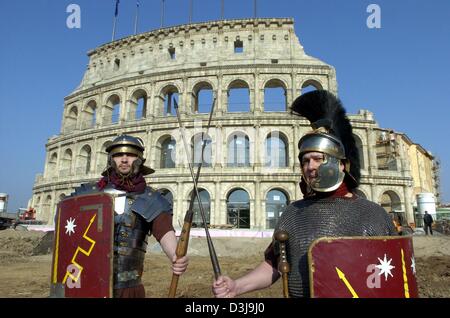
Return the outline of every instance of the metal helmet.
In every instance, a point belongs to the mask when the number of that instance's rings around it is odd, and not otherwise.
[[[304,177],[303,179],[314,191],[323,192],[328,192],[336,190],[340,186],[344,179],[345,173],[340,170],[340,164],[341,160],[345,160],[345,151],[341,142],[333,136],[322,132],[314,131],[307,134],[301,138],[298,144],[299,150],[299,161],[302,162],[303,155],[309,152],[319,152],[324,154],[324,160],[318,168],[317,175],[313,182],[309,183]]]
[[[138,158],[133,164],[133,170],[135,173],[140,172],[144,175],[146,175],[156,172],[153,169],[144,165],[145,159],[143,155],[145,148],[143,142],[141,138],[135,137],[128,135],[122,134],[114,139],[110,145],[105,149],[108,154],[108,166],[106,170],[101,175],[106,175],[110,169],[114,168],[114,163],[112,157],[117,154],[124,153],[135,154]]]
[[[352,132],[351,124],[340,101],[330,92],[323,90],[317,90],[302,95],[297,98],[292,105],[292,110],[298,114],[307,118],[311,123],[313,130],[302,137],[299,141],[298,145],[300,163],[304,154],[308,152],[319,152],[324,154],[324,162],[318,167],[318,176],[310,185],[304,177],[302,178],[309,186],[312,190],[319,192],[328,192],[336,190],[346,178],[346,185],[350,190],[358,186],[360,175],[359,155]],[[344,172],[340,171],[340,164],[344,163]]]

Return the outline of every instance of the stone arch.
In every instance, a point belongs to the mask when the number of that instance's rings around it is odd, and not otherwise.
[[[251,199],[248,191],[247,191],[242,187],[234,187],[228,192],[226,196],[227,216],[227,224],[230,224],[237,228],[250,228],[250,218],[251,220],[250,201]]]
[[[168,134],[165,134],[159,138],[156,144],[156,163],[157,163],[156,167],[161,168],[175,168],[176,164],[176,141],[174,137]]]
[[[73,153],[71,149],[69,148],[67,148],[64,152],[64,153],[61,159],[60,170],[60,175],[64,177],[65,176],[71,175],[72,171]]]
[[[72,105],[67,108],[67,110],[64,122],[64,133],[68,133],[76,129],[77,128],[78,116],[79,114],[77,105]]]
[[[65,193],[61,193],[58,197],[58,203],[66,198],[67,195]]]
[[[300,86],[300,91],[299,95],[305,94],[305,93],[316,90],[320,90],[324,89],[324,85],[319,81],[321,80],[309,78],[311,79],[306,79]]]
[[[42,205],[42,219],[44,220],[48,220],[50,219],[51,211],[52,197],[49,193],[45,198],[45,199]]]
[[[77,174],[81,175],[90,173],[91,169],[92,153],[91,145],[85,144],[80,150],[78,157],[77,170]]]
[[[214,98],[214,88],[212,84],[209,80],[201,80],[194,85],[192,89],[192,96],[191,103],[192,107],[191,111],[194,113],[209,113],[211,108],[212,102]]]
[[[200,187],[198,189],[200,197],[202,204],[203,210],[205,214],[205,220],[207,225],[211,224],[210,223],[211,215],[211,196],[209,192],[206,188]],[[192,227],[204,227],[204,225],[200,210],[198,201],[196,196],[194,196],[193,210],[194,212]],[[188,195],[187,201],[188,200],[190,200],[192,193],[193,189]]]
[[[278,222],[279,218],[284,210],[289,204],[290,200],[288,191],[282,188],[278,187],[274,187],[270,189],[265,193],[265,209],[266,229],[273,229]]]
[[[98,114],[97,109],[98,111],[97,103],[95,99],[91,99],[85,106],[83,109],[81,118],[82,122],[81,123],[81,128],[82,130],[91,128],[95,127],[96,124],[98,119]]]
[[[56,152],[53,152],[49,157],[49,159],[47,167],[47,176],[51,178],[56,176],[58,159],[58,156]]]
[[[232,167],[250,167],[250,140],[247,133],[239,131],[233,131],[227,138],[227,166]]]
[[[134,120],[138,120],[146,118],[148,106],[148,95],[147,91],[143,88],[137,88],[131,93],[129,101],[129,105],[126,118],[131,121]]]
[[[196,133],[191,139],[191,162],[194,166],[198,166],[202,161],[202,167],[212,167],[212,141],[211,136],[201,133]],[[203,156],[203,161],[201,155],[202,154],[203,142],[206,142],[206,145],[204,149]]]
[[[264,89],[266,87],[278,87],[278,86],[282,87],[286,90],[287,90],[289,85],[288,84],[285,79],[284,79],[277,77],[271,77],[273,78],[269,78],[264,81],[260,88]]]
[[[363,169],[365,169],[364,153],[364,149],[362,141],[358,134],[353,133],[353,138],[354,136],[356,146],[358,151],[359,157],[360,168]]]
[[[287,102],[287,86],[285,82],[277,78],[273,78],[268,80],[264,85],[264,100],[263,107],[264,111],[287,111],[288,107]]]
[[[288,167],[289,165],[289,141],[286,135],[279,131],[272,131],[266,135],[264,144],[265,148],[264,164],[267,167],[275,167],[273,168]]]
[[[102,111],[102,125],[116,124],[118,123],[120,119],[121,105],[121,99],[119,95],[120,94],[114,93],[107,98]]]
[[[245,80],[239,79],[235,79],[228,84],[227,91],[227,112],[250,112],[250,88],[249,84]]]
[[[157,115],[162,116],[176,116],[176,112],[173,103],[174,98],[180,106],[180,95],[181,91],[179,87],[174,83],[170,83],[162,87],[158,95],[159,101],[157,108]]]
[[[387,213],[397,210],[401,210],[402,205],[400,196],[394,191],[392,190],[387,190],[382,193],[382,194],[379,201],[381,206],[385,209]]]

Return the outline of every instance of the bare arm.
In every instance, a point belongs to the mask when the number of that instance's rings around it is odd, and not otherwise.
[[[184,273],[188,265],[188,260],[187,256],[177,259],[176,254],[177,240],[174,231],[168,231],[161,239],[159,243],[167,256],[172,263],[172,270],[174,274],[179,275]]]
[[[215,296],[219,298],[230,297],[235,297],[242,294],[271,286],[280,276],[279,272],[266,262],[264,261],[249,273],[240,278],[233,280],[227,276],[220,276],[213,284],[213,292]]]

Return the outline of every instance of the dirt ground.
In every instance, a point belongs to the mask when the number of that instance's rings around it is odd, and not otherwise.
[[[52,233],[47,233],[36,231],[14,230],[0,230],[0,297],[7,298],[48,297],[50,284]],[[436,235],[434,236],[414,236],[414,246],[418,284],[420,297],[427,298],[435,298],[450,297],[450,236]],[[222,273],[235,278],[240,276],[254,268],[262,259],[262,252],[271,240],[256,238],[213,238]],[[177,297],[198,298],[196,297],[208,298],[212,297],[210,285],[213,279],[211,262],[207,252],[206,242],[204,238],[191,238],[188,253],[190,260],[188,271],[180,278],[177,291]],[[146,259],[143,279],[147,292],[147,297],[159,298],[167,296],[171,278],[171,274],[168,260],[161,252],[158,244],[150,240]],[[278,298],[282,297],[282,288],[279,280],[272,288],[243,295],[243,297],[263,297]]]

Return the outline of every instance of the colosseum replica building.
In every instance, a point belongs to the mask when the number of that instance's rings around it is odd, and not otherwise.
[[[31,204],[37,211],[39,219],[53,225],[57,203],[81,183],[97,180],[106,166],[107,155],[105,149],[116,136],[125,133],[142,138],[146,146],[145,155],[147,164],[157,171],[147,177],[148,184],[160,191],[174,203],[174,227],[182,226],[193,185],[174,105],[178,104],[188,146],[189,159],[196,167],[201,157],[202,133],[206,133],[204,159],[199,182],[200,194],[210,227],[254,228],[260,230],[273,228],[284,207],[290,202],[303,198],[298,185],[300,178],[297,142],[303,134],[311,130],[308,120],[290,114],[288,107],[300,93],[313,89],[326,89],[338,94],[335,70],[332,66],[306,54],[295,32],[293,18],[225,20],[168,27],[124,38],[98,47],[88,52],[89,62],[81,83],[65,100],[60,134],[48,139],[44,174],[36,176]],[[384,206],[387,211],[395,210],[404,212],[409,222],[413,222],[413,181],[408,155],[410,141],[404,135],[380,128],[369,111],[362,110],[357,114],[349,115],[361,155],[362,177],[359,194]],[[206,128],[213,101],[215,105],[210,128]],[[200,215],[196,214],[194,220],[195,225],[201,225]]]

